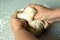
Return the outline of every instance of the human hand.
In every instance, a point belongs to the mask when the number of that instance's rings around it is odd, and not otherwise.
[[[39,19],[43,19],[41,20],[46,19],[48,20],[45,20],[49,23],[53,23],[57,21],[60,21],[60,7],[53,9],[48,8],[41,5],[34,4],[30,4],[29,6],[34,8],[38,11],[35,16],[34,18],[35,20]]]
[[[54,18],[52,14],[53,14],[53,10],[48,8],[41,5],[33,4],[29,4],[31,5],[27,5],[34,8],[38,11],[37,12],[34,18],[35,20],[39,19],[43,20],[47,19],[45,20],[49,23],[52,23],[52,21],[53,23],[52,18]],[[49,20],[48,21],[48,19],[49,19]]]
[[[18,13],[22,13],[20,11],[16,11],[12,16],[10,22],[11,26],[13,30],[14,31],[21,30],[19,29],[26,28],[27,27],[26,20],[18,18],[17,15]]]
[[[38,40],[34,35],[24,29],[25,28],[27,27],[26,20],[18,18],[17,19],[17,14],[21,12],[20,11],[16,11],[12,16],[10,22],[13,32],[14,32],[15,40]]]

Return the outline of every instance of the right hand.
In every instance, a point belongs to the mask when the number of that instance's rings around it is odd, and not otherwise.
[[[38,11],[37,12],[34,18],[35,20],[39,19],[44,20],[46,17],[47,20],[45,20],[49,23],[53,23],[55,21],[51,19],[53,19],[55,15],[54,10],[48,8],[41,5],[33,4],[29,4],[31,5],[27,5],[34,8]],[[50,20],[48,20],[48,19],[49,19]]]

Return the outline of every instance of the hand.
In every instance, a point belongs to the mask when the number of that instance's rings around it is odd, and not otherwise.
[[[52,10],[45,7],[41,5],[34,4],[30,4],[29,6],[34,8],[38,11],[37,12],[34,18],[34,19],[38,19],[46,16],[50,14],[51,14],[51,12]],[[49,14],[49,12],[50,12],[50,13]]]
[[[33,4],[29,4],[31,5],[27,5],[34,8],[38,11],[37,12],[34,18],[35,20],[40,19],[42,20],[46,18],[47,20],[45,20],[49,23],[53,23],[55,21],[51,20],[53,19],[55,15],[53,14],[55,14],[54,11],[54,10],[47,8],[41,5]],[[48,19],[49,19],[50,20],[48,20]]]
[[[17,14],[21,12],[20,11],[16,11],[12,16],[11,19],[10,24],[11,22],[11,26],[14,32],[15,31],[20,30],[22,28],[26,28],[27,27],[26,22],[26,20],[17,18]]]
[[[13,32],[14,32],[15,40],[38,40],[33,34],[24,29],[25,28],[27,27],[26,20],[17,18],[17,14],[21,12],[19,11],[17,11],[12,15],[11,20],[12,21],[10,21]]]

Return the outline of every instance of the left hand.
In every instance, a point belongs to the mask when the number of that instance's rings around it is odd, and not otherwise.
[[[20,11],[16,11],[12,16],[10,22],[11,26],[14,32],[15,31],[20,30],[20,29],[25,28],[27,27],[26,20],[17,18],[17,14],[21,12]]]

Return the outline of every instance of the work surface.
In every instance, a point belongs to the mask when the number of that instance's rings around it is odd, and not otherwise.
[[[49,8],[55,8],[59,6],[60,4],[59,5],[60,1],[60,0],[0,0],[0,40],[14,40],[14,36],[9,23],[10,22],[10,18],[14,11],[19,10],[24,7],[25,7],[29,4],[39,4],[45,6]],[[42,40],[60,40],[60,22],[58,22],[53,24],[52,24],[48,30],[44,31],[41,35],[39,39]]]

